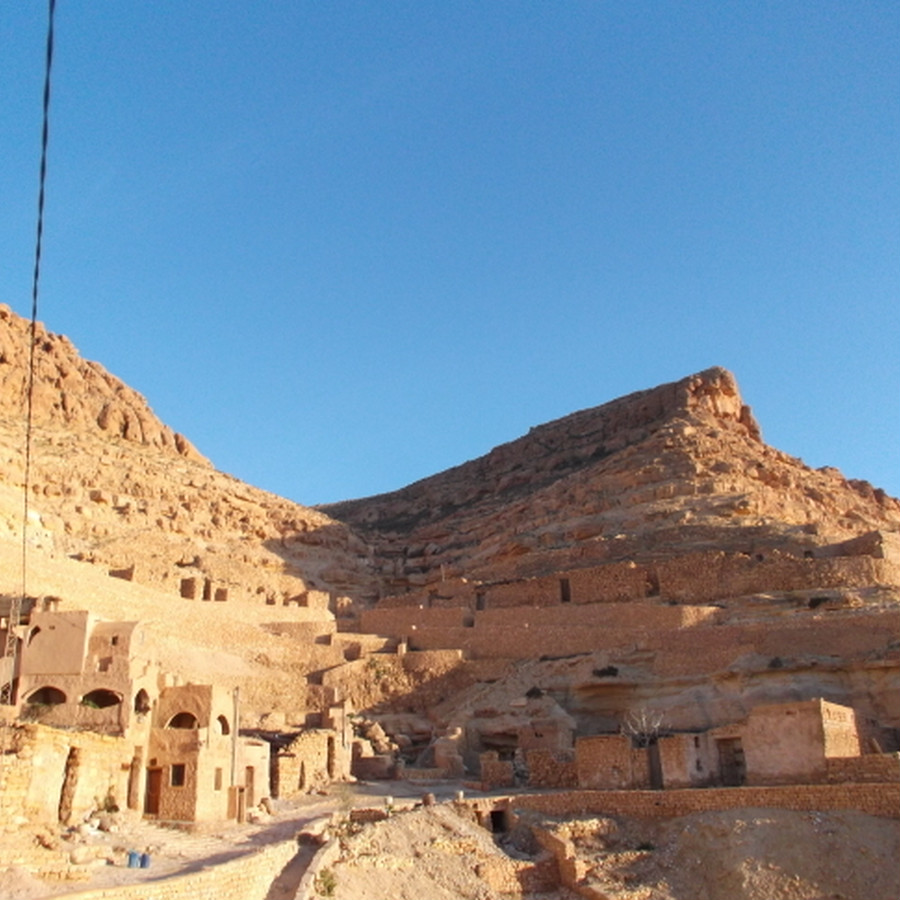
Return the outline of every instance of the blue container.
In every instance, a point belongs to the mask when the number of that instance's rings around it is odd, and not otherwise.
[[[150,867],[150,861],[151,859],[149,853],[143,853],[140,857],[140,868],[145,869]]]
[[[128,862],[127,864],[128,868],[138,868],[140,865],[140,859],[141,855],[135,851],[128,851]]]

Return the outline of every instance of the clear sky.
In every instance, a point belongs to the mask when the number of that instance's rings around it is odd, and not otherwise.
[[[146,396],[160,418],[189,437],[221,470],[302,503],[326,502],[390,490],[477,456],[545,421],[717,364],[733,370],[768,442],[814,466],[832,465],[900,495],[900,5],[894,0],[652,0],[477,0],[268,0],[264,2],[58,0],[40,319]],[[46,3],[24,0],[0,7],[0,301],[30,315]]]

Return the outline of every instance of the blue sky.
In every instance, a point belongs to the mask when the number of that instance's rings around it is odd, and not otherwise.
[[[58,1],[40,319],[146,396],[156,413],[228,473],[303,503],[326,502],[390,490],[484,453],[541,422],[718,364],[734,371],[768,442],[814,466],[832,465],[900,495],[900,7],[894,2],[560,0],[556,2],[340,2]],[[28,316],[38,170],[45,3],[21,2],[0,9],[0,300]]]

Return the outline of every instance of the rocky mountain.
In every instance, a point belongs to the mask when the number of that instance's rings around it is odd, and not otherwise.
[[[356,528],[375,545],[387,591],[402,592],[449,576],[493,580],[537,575],[614,560],[638,560],[706,549],[753,552],[764,545],[800,549],[846,540],[875,529],[900,530],[900,503],[863,481],[849,481],[833,468],[815,470],[762,442],[760,431],[731,374],[720,367],[712,369],[532,428],[527,435],[498,447],[486,455],[388,494],[324,506],[322,510]]]
[[[702,603],[721,594],[699,588],[704,561],[688,560],[686,593],[667,588],[660,562],[710,550],[761,559],[772,548],[789,560],[840,555],[857,540],[869,541],[850,553],[879,554],[870,534],[900,531],[900,503],[862,481],[848,481],[834,469],[815,470],[767,445],[728,371],[713,369],[542,425],[479,458],[389,494],[312,509],[266,493],[220,472],[154,415],[143,398],[94,363],[82,361],[70,341],[37,327],[28,536],[32,592],[63,596],[68,608],[86,607],[106,618],[123,616],[148,622],[168,668],[194,679],[242,684],[255,714],[291,716],[313,707],[331,687],[359,708],[416,694],[415,708],[446,702],[465,710],[464,686],[496,679],[502,658],[525,660],[534,641],[513,633],[515,625],[540,627],[542,646],[580,647],[599,628],[597,616],[624,621],[631,596],[654,605],[654,622],[694,620],[670,603]],[[1,594],[20,589],[14,571],[21,534],[29,323],[0,307],[0,506]],[[625,579],[621,603],[581,606],[545,611],[552,628],[531,608],[533,591],[544,591],[544,580],[565,581],[598,565]],[[610,647],[584,662],[586,684],[597,667],[632,671],[632,691],[659,690],[666,665],[682,680],[693,652],[662,632],[658,663],[639,666]],[[386,655],[418,626],[416,642],[444,653],[413,673],[409,657]],[[722,623],[768,616],[765,598],[747,602],[723,597]],[[841,609],[887,602],[875,586],[849,598],[832,589],[827,603]],[[770,615],[783,618],[811,600],[782,590]],[[435,603],[446,608],[420,611],[435,581],[457,585]],[[569,710],[577,717],[596,717],[589,691]],[[553,673],[534,677],[561,697],[567,690]],[[706,684],[718,658],[710,655],[694,676]],[[789,687],[786,666],[776,672]]]

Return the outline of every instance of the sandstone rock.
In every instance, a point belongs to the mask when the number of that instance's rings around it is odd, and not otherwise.
[[[385,593],[402,592],[420,584],[439,585],[449,571],[487,580],[539,575],[596,562],[652,556],[663,544],[669,553],[709,547],[743,549],[750,545],[801,543],[796,534],[814,522],[820,527],[816,537],[804,538],[807,548],[875,531],[900,529],[900,502],[843,478],[837,470],[814,470],[762,443],[758,426],[740,396],[733,375],[718,367],[535,427],[526,436],[496,448],[487,455],[394,492],[322,507],[330,514],[354,526],[376,545],[376,555],[395,560],[385,579]]]

